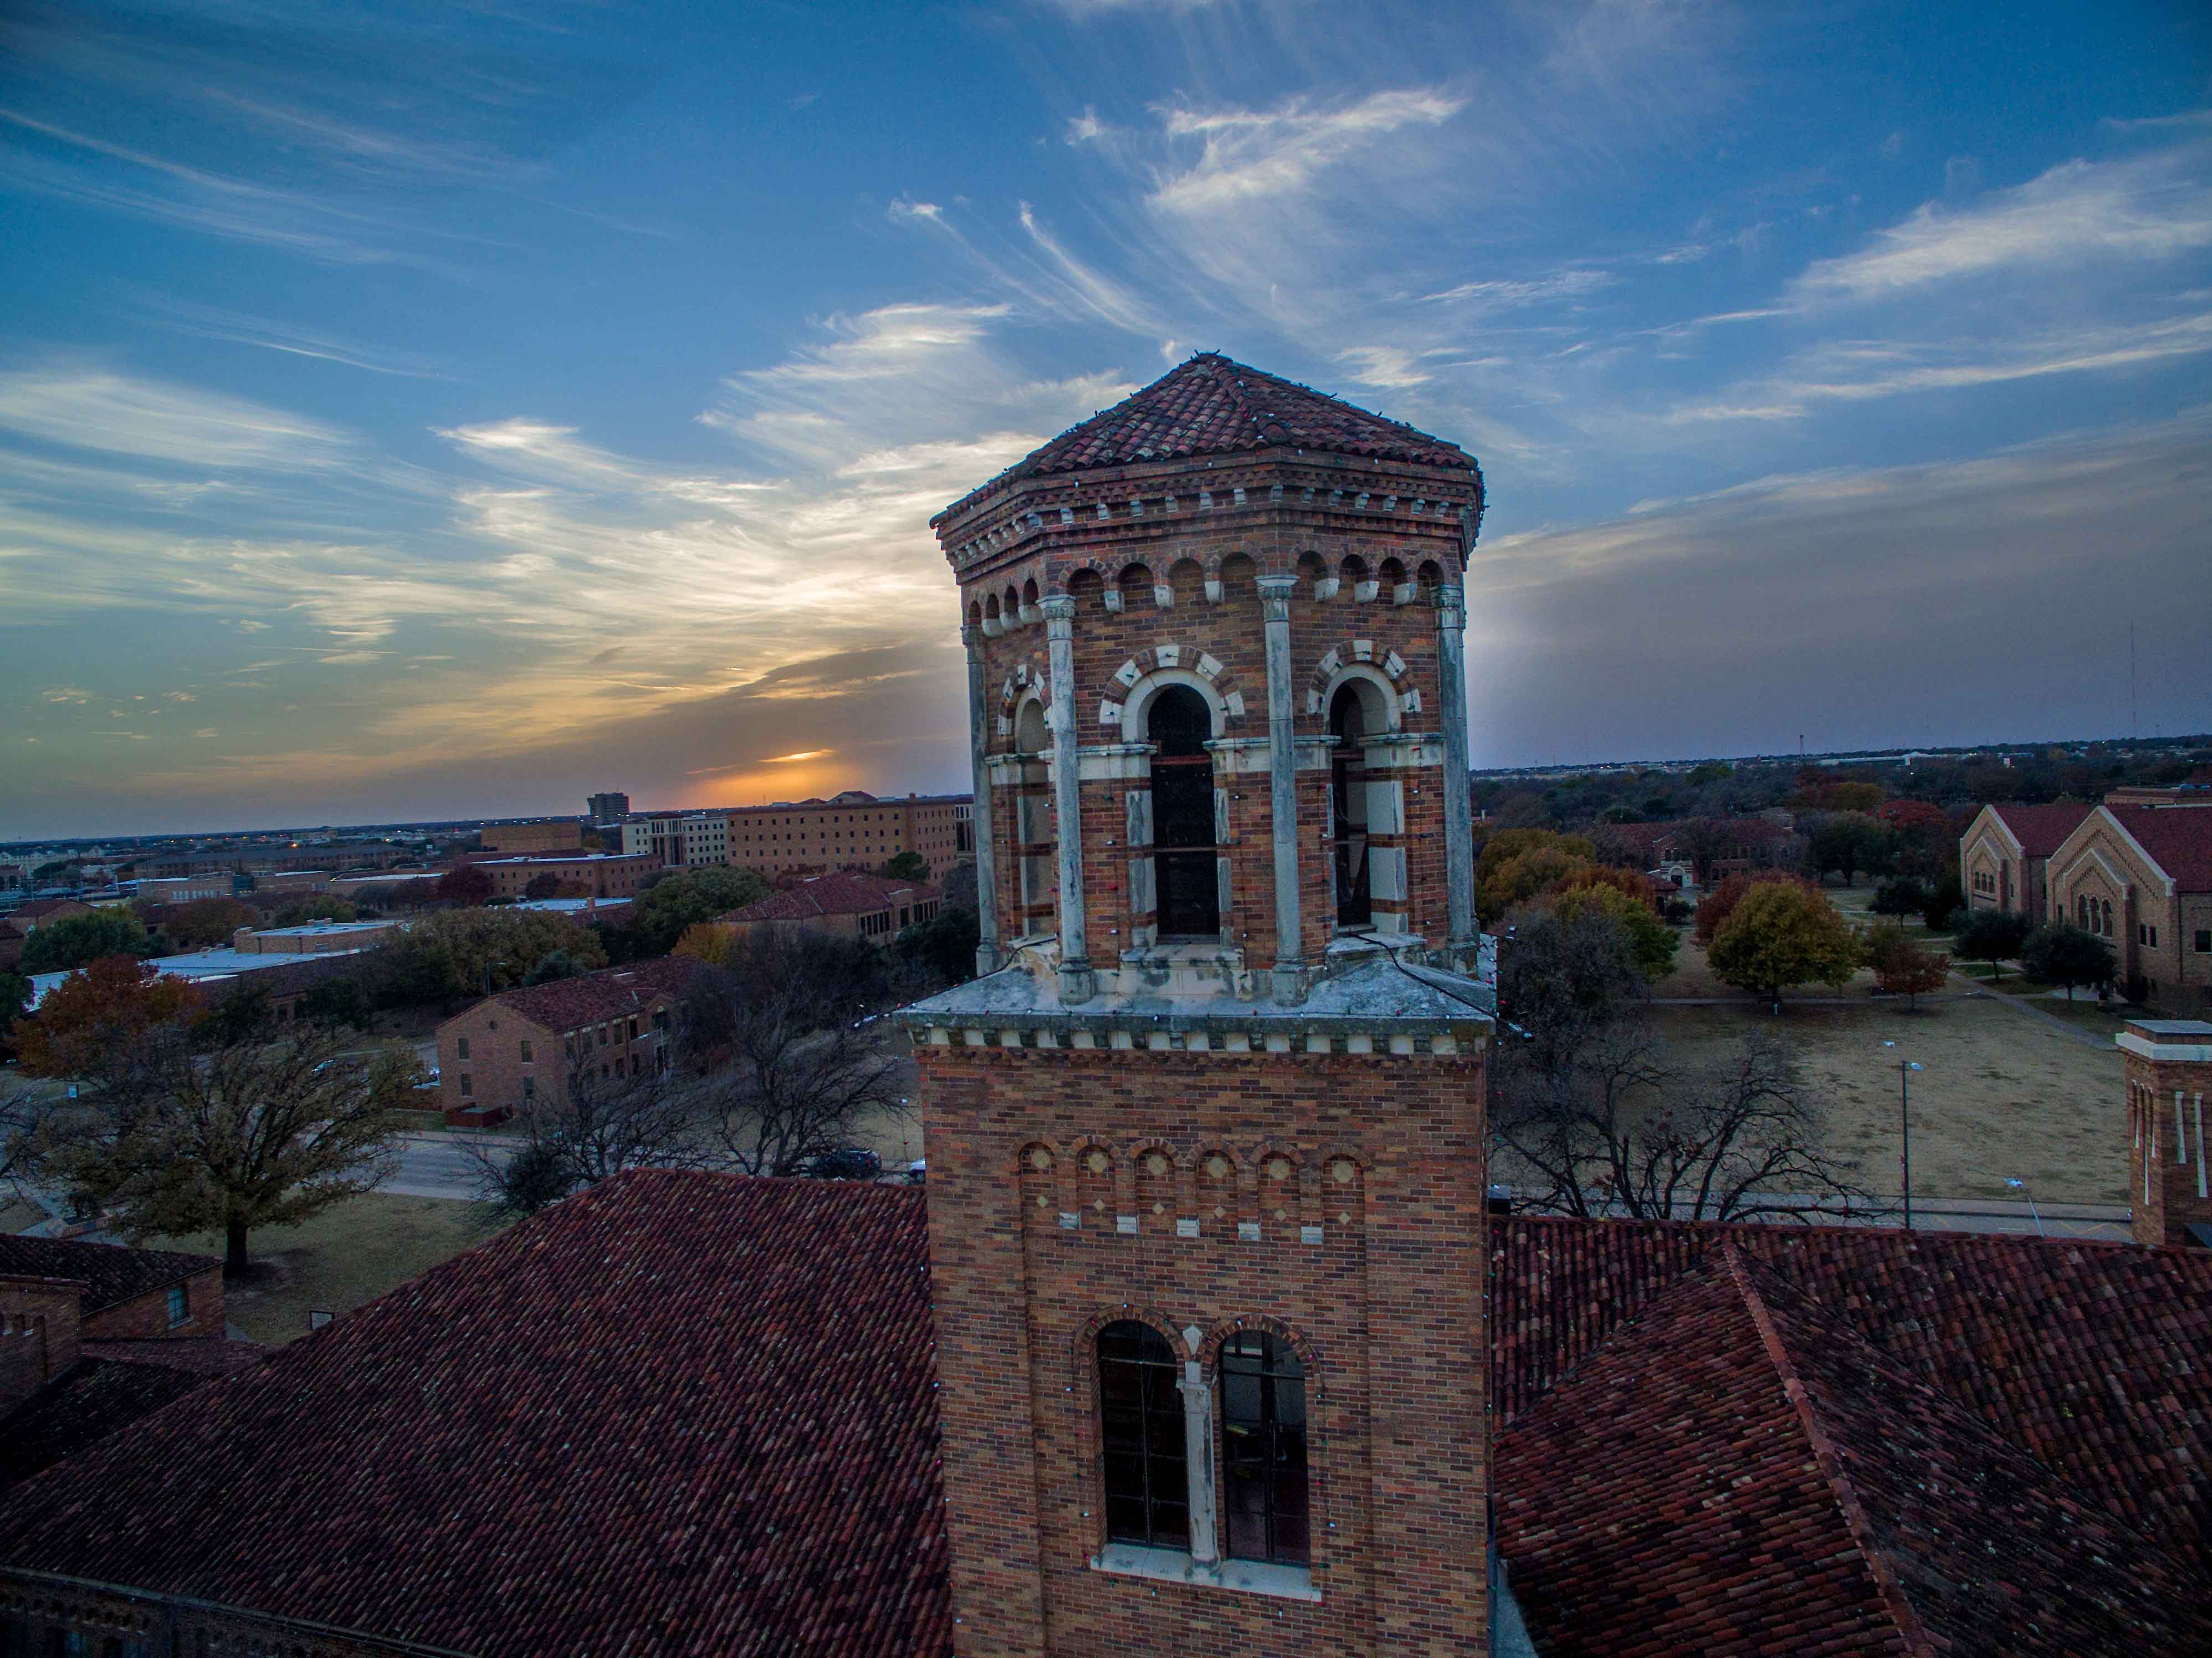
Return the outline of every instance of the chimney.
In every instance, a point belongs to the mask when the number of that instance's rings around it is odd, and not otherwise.
[[[253,929],[250,926],[242,926],[234,930],[232,949],[241,953],[252,953],[254,950]]]
[[[2212,1182],[2209,1182],[2205,1146],[2206,1095],[2212,1092],[2212,1023],[2198,1020],[2130,1019],[2115,1041],[2124,1059],[2130,1141],[2130,1199],[2135,1242],[2147,1245],[2212,1248]]]
[[[9,1275],[0,1277],[0,1412],[4,1412],[49,1379],[71,1366],[78,1357],[81,1302],[87,1284],[73,1279]]]

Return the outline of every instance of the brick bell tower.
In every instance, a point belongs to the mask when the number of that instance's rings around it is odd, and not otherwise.
[[[1486,1650],[1486,1061],[1492,1000],[1476,983],[1461,580],[1484,505],[1477,465],[1452,444],[1209,354],[1054,440],[933,520],[962,589],[977,806],[981,977],[904,1011],[921,1068],[956,1648],[962,1655],[1471,1654]]]
[[[2136,1243],[2201,1247],[2212,1245],[2212,1181],[2209,1181],[2203,1139],[2207,1093],[2212,1093],[2212,1023],[2198,1020],[2130,1019],[2114,1042],[2123,1053],[2129,1106],[2131,1231]]]

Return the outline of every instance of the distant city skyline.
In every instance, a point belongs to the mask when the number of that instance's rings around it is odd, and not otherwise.
[[[570,812],[603,787],[656,809],[965,786],[956,599],[927,519],[991,473],[1200,349],[1216,349],[1461,442],[1484,463],[1492,507],[1468,579],[1473,758],[1479,768],[1613,759],[2044,740],[2037,733],[2211,727],[2212,19],[2182,5],[1791,8],[1595,3],[1364,8],[1358,24],[1306,0],[988,0],[964,8],[578,9],[552,21],[448,7],[140,9],[33,3],[0,18],[0,203],[11,228],[0,299],[0,839]]]

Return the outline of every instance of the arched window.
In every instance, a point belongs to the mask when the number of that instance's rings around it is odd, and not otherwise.
[[[1142,1322],[1122,1320],[1105,1326],[1097,1341],[1107,1530],[1110,1540],[1154,1547],[1187,1550],[1189,1546],[1188,1492],[1183,1406],[1176,1387],[1180,1368],[1164,1336]]]
[[[1340,740],[1331,756],[1334,826],[1334,882],[1338,924],[1347,926],[1369,926],[1372,918],[1368,847],[1368,806],[1363,738],[1366,731],[1361,692],[1354,681],[1338,689],[1329,708],[1329,730]]]
[[[1292,1348],[1278,1337],[1243,1331],[1228,1338],[1219,1357],[1226,1554],[1233,1558],[1304,1565],[1310,1563],[1306,1394],[1303,1370]]]
[[[1219,925],[1212,762],[1203,744],[1212,736],[1211,710],[1205,698],[1189,685],[1170,684],[1152,699],[1146,712],[1148,740],[1157,746],[1152,763],[1155,865],[1159,932],[1163,936],[1198,937],[1218,935]]]

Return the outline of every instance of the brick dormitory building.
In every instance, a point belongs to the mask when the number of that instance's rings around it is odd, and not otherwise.
[[[1631,1223],[1487,1214],[1484,1077],[1494,1021],[1477,982],[1466,774],[1462,576],[1481,517],[1482,477],[1454,446],[1209,355],[1060,437],[935,521],[962,591],[976,783],[982,976],[902,1011],[920,1056],[928,1188],[634,1170],[568,1199],[331,1326],[88,1447],[0,1500],[0,1623],[14,1639],[175,1653],[1024,1655],[1645,1655],[1764,1653],[2125,1655],[2209,1651],[2212,1250],[1838,1228]],[[2167,1149],[2212,1072],[2212,1029],[2144,1029],[2130,1063],[2136,1177],[2182,1222],[2204,1148]]]
[[[938,876],[975,857],[972,799],[963,795],[881,797],[854,789],[830,798],[708,811],[638,814],[622,825],[624,853],[649,856],[670,868],[709,864],[738,865],[773,877],[878,867],[902,853],[917,853]]]

